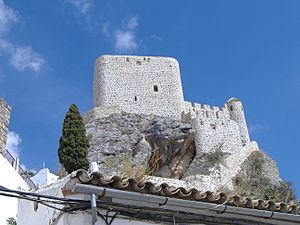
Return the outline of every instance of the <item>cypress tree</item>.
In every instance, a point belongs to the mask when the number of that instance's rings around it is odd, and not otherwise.
[[[84,123],[79,111],[76,105],[72,104],[66,114],[63,124],[62,135],[60,139],[59,144],[58,154],[60,163],[62,164],[68,173],[70,173],[78,169],[87,169],[88,165],[88,161],[87,156],[88,152],[89,144],[86,134]]]

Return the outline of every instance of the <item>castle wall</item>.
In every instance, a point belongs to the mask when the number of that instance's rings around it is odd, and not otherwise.
[[[239,124],[241,136],[243,144],[249,143],[250,141],[250,139],[247,126],[245,117],[244,112],[243,106],[241,102],[241,101],[236,98],[230,98],[226,104],[228,110],[230,115],[230,118],[235,121]]]
[[[240,127],[239,123],[232,119],[230,115],[231,113],[228,109],[226,103],[226,107],[220,108],[215,106],[205,105],[201,105],[196,103],[193,105],[189,102],[185,102],[185,108],[184,112],[182,116],[184,120],[189,121],[195,131],[195,141],[197,152],[198,154],[212,152],[220,148],[224,152],[233,153],[239,150],[243,145],[242,138],[243,138]]]
[[[142,114],[149,114],[177,118],[179,119],[184,108],[184,101],[180,75],[179,64],[174,58],[162,57],[123,56],[106,56],[98,57],[95,64],[93,86],[93,103],[94,107],[110,107],[119,106],[121,110],[128,112]]]
[[[5,149],[7,138],[8,130],[10,115],[11,108],[10,107],[4,100],[0,98],[0,153],[3,153]]]

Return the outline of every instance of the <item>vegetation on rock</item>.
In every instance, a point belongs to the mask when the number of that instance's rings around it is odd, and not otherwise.
[[[88,165],[88,160],[87,156],[88,154],[89,142],[86,135],[86,132],[83,120],[77,107],[75,104],[72,104],[66,114],[63,124],[62,135],[60,139],[59,144],[58,154],[60,163],[62,164],[68,173],[70,173],[75,170],[83,168],[83,169],[87,169]]]
[[[6,222],[7,225],[17,225],[16,219],[13,217],[11,217],[7,219]]]
[[[219,164],[224,164],[224,160],[225,154],[222,150],[222,144],[221,144],[217,146],[215,146],[214,151],[207,155],[207,160],[211,163],[213,167],[216,166],[221,165]]]
[[[290,182],[286,183],[282,181],[278,181],[277,183],[272,182],[270,176],[264,171],[266,165],[270,165],[269,163],[265,164],[267,159],[262,152],[255,152],[250,156],[245,164],[245,166],[242,170],[239,175],[235,177],[234,183],[235,189],[235,193],[243,196],[252,197],[258,199],[269,200],[273,200],[277,202],[284,202],[288,203],[296,199],[295,193],[292,186]]]

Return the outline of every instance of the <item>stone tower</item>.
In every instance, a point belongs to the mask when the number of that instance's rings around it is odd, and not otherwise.
[[[6,143],[7,139],[8,129],[10,114],[11,109],[9,105],[1,98],[0,99],[0,153],[2,154],[5,150]]]
[[[251,141],[250,140],[250,139],[247,126],[242,103],[239,99],[235,98],[230,98],[227,103],[227,107],[229,111],[230,119],[231,119],[238,123],[240,128],[240,132],[242,143],[245,144]]]
[[[141,114],[151,114],[161,116],[171,117],[180,119],[182,111],[184,110],[184,102],[183,93],[180,75],[179,64],[176,59],[167,57],[130,56],[121,56],[105,55],[98,58],[95,63],[93,85],[93,103],[94,107],[117,107],[126,112]]]

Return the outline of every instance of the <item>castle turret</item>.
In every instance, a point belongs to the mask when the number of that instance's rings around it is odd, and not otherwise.
[[[10,114],[11,109],[9,105],[2,99],[0,97],[0,153],[2,154],[5,150],[6,143],[7,139],[8,129]]]
[[[230,119],[231,119],[238,123],[239,127],[240,127],[241,139],[243,144],[250,142],[250,139],[247,126],[242,103],[239,99],[235,98],[232,98],[228,100],[226,104],[229,111]]]

